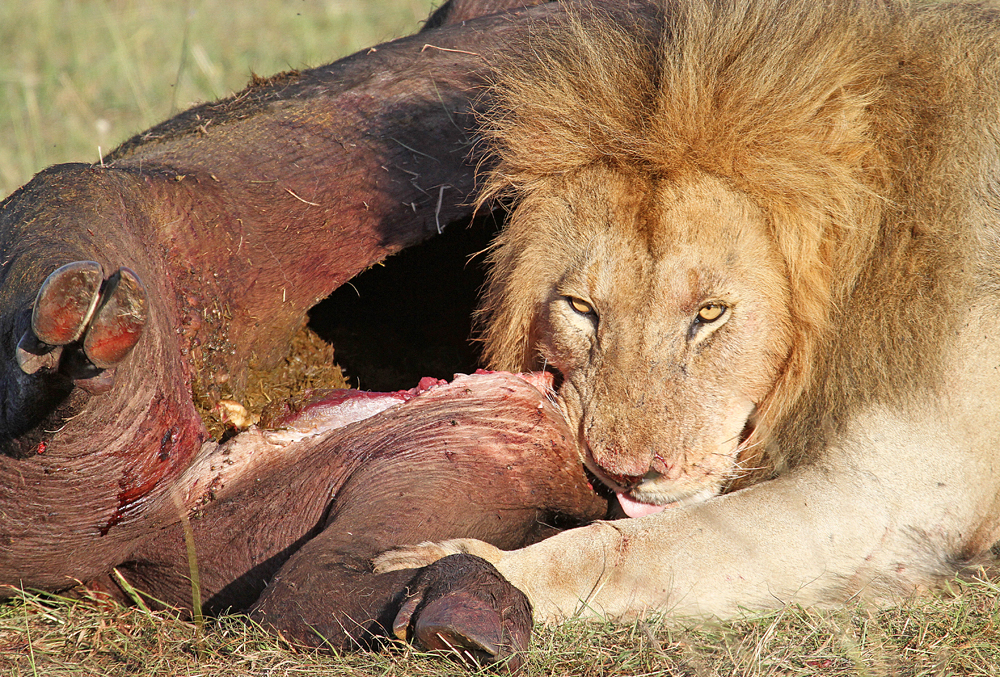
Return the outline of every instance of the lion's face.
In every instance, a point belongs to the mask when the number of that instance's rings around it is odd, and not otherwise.
[[[534,329],[535,347],[543,362],[563,374],[559,395],[571,423],[577,426],[589,467],[619,494],[623,506],[631,515],[647,512],[641,505],[696,501],[715,495],[737,472],[741,446],[753,425],[755,411],[774,384],[790,350],[789,295],[782,261],[770,240],[764,215],[748,199],[706,175],[676,183],[606,168],[590,168],[537,193],[523,205],[539,239],[532,250],[554,253]]]

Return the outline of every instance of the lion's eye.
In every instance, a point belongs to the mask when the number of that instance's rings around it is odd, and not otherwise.
[[[711,303],[703,306],[698,312],[698,321],[705,323],[714,322],[723,316],[727,309],[724,305],[716,303]]]
[[[587,315],[591,315],[595,314],[593,307],[585,301],[577,297],[567,296],[566,298],[573,310],[581,314]]]

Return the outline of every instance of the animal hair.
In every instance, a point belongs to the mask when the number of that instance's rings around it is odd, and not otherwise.
[[[493,107],[484,120],[485,136],[497,161],[479,201],[506,198],[517,204],[491,253],[492,272],[480,312],[486,357],[495,369],[536,369],[537,319],[553,275],[567,251],[564,241],[581,235],[538,226],[536,194],[595,164],[681,183],[688,175],[709,174],[749,197],[766,215],[770,234],[784,261],[791,297],[793,347],[778,382],[760,407],[754,448],[769,449],[773,466],[791,463],[826,437],[861,403],[889,400],[932,385],[940,375],[936,358],[963,302],[960,257],[976,220],[973,195],[984,174],[978,164],[986,144],[975,125],[996,118],[997,50],[984,30],[976,40],[976,22],[995,21],[991,10],[975,4],[956,8],[883,0],[686,0],[668,3],[651,23],[585,5],[560,24],[542,25],[497,68]]]

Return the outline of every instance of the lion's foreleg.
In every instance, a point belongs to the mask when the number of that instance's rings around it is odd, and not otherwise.
[[[422,546],[425,560],[413,560],[412,567],[456,551],[483,556],[530,598],[536,620],[550,622],[577,615],[623,618],[654,610],[684,615],[732,616],[742,608],[772,607],[791,602],[807,605],[842,602],[857,594],[886,601],[935,581],[957,560],[988,547],[1000,534],[1000,466],[993,461],[1000,444],[1000,425],[993,416],[989,387],[967,375],[986,380],[984,371],[955,367],[949,395],[897,409],[874,409],[857,417],[848,431],[817,461],[771,481],[689,507],[668,509],[657,515],[596,524],[567,531],[521,550],[501,551],[476,541],[456,541]]]
[[[848,507],[838,501],[833,491],[800,493],[811,478],[789,477],[695,507],[671,510],[645,518],[598,523],[563,533],[524,549],[504,553],[495,567],[530,597],[538,621],[551,622],[574,616],[629,618],[654,610],[686,615],[732,616],[741,607],[770,607],[793,601],[812,604],[837,595],[832,591],[858,571],[888,528],[889,518],[864,499]],[[815,528],[830,514],[838,514],[837,524],[829,524],[827,529]]]
[[[875,412],[859,421],[841,447],[830,450],[823,461],[737,493],[642,518],[602,523],[568,531],[523,549],[504,553],[494,566],[531,599],[537,620],[552,621],[577,614],[628,618],[654,609],[684,615],[732,616],[742,608],[771,607],[791,602],[807,605],[842,602],[856,595],[888,602],[949,574],[949,564],[975,547],[990,547],[989,535],[976,544],[969,541],[998,523],[996,494],[1000,476],[984,446],[997,438],[996,426],[980,425],[977,432],[956,412],[947,425],[941,411],[915,409],[907,412]]]
[[[560,534],[518,551],[501,551],[480,541],[462,540],[423,544],[382,555],[378,562],[383,569],[423,566],[445,555],[463,552],[484,557],[531,599],[536,621],[553,622],[576,616],[629,618],[654,610],[686,615],[730,617],[742,607],[771,607],[793,601],[808,604],[845,598],[850,581],[872,578],[876,563],[886,559],[887,540],[898,534],[898,524],[877,480],[871,475],[841,472],[815,466],[758,486],[691,507],[670,509],[649,517],[597,523]]]

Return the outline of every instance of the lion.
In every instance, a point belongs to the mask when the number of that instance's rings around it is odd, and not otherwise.
[[[656,609],[684,615],[730,617],[745,608],[839,603],[855,596],[888,603],[954,573],[1000,538],[1000,120],[1000,12],[979,4],[911,4],[894,0],[680,0],[665,7],[660,26],[638,26],[581,11],[568,25],[534,35],[528,49],[499,67],[495,106],[484,128],[499,159],[480,200],[508,197],[515,205],[492,253],[492,276],[483,301],[485,353],[496,370],[550,370],[588,469],[616,493],[629,519],[597,522],[511,552],[469,539],[422,545],[381,556],[379,570],[423,564],[453,552],[486,558],[531,600],[536,621],[553,622],[577,615],[630,619]]]

